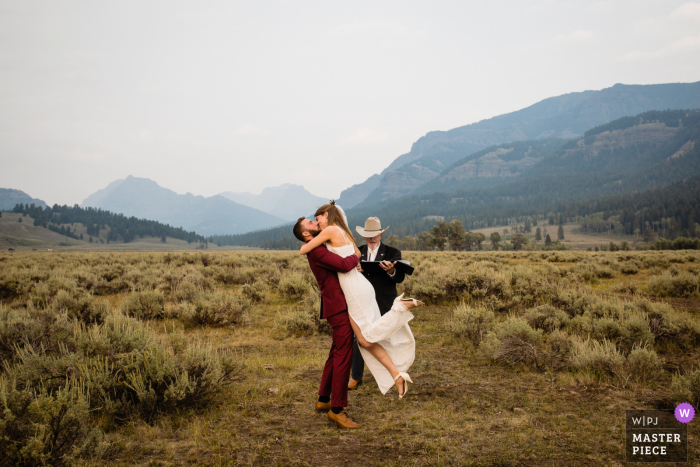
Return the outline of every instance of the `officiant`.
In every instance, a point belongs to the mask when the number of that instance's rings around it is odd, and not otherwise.
[[[382,234],[390,227],[382,229],[380,220],[376,217],[371,217],[366,220],[364,228],[357,225],[356,230],[365,240],[366,244],[358,247],[361,254],[361,261],[379,261],[381,269],[372,272],[363,270],[359,264],[358,269],[368,280],[372,285],[375,291],[376,300],[381,314],[383,315],[391,309],[394,300],[397,296],[396,284],[404,281],[405,273],[395,267],[396,261],[401,259],[401,250],[381,243]],[[358,346],[357,340],[355,338],[352,360],[351,378],[348,385],[348,389],[353,390],[358,388],[362,383],[364,368],[364,362]]]

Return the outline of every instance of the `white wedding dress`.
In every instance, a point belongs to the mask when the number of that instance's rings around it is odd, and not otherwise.
[[[339,282],[345,296],[349,314],[360,329],[365,340],[371,343],[377,343],[384,348],[394,364],[400,372],[407,372],[415,358],[415,339],[407,323],[415,316],[399,301],[395,301],[391,310],[382,316],[376,301],[374,288],[371,284],[356,268],[347,273],[338,273]],[[374,377],[383,395],[395,384],[393,378],[387,369],[367,350],[359,346],[360,350],[367,366]],[[339,228],[345,239],[346,245],[339,247],[334,247],[326,243],[328,250],[342,257],[346,257],[355,254],[354,246],[348,240],[344,232]]]

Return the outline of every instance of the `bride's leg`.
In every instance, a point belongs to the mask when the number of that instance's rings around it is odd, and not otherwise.
[[[396,367],[384,348],[377,343],[371,343],[365,340],[360,329],[350,316],[350,322],[358,343],[362,347],[369,351],[389,372],[393,378],[400,373]],[[395,382],[399,394],[403,394],[403,384],[404,380],[400,376]]]

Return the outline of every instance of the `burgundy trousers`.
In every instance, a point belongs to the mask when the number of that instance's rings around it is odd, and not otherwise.
[[[328,358],[325,364],[318,394],[323,397],[331,397],[331,407],[347,407],[348,383],[352,360],[353,342],[353,332],[350,323],[347,311],[336,314],[328,318],[328,323],[332,329],[332,344]]]

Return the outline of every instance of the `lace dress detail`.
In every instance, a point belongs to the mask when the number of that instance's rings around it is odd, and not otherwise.
[[[377,305],[374,289],[371,284],[356,268],[347,273],[338,273],[339,282],[345,296],[349,314],[360,329],[366,341],[373,343],[377,343],[384,348],[399,371],[407,372],[415,358],[415,339],[407,323],[415,316],[400,302],[395,302],[391,310],[382,316]],[[360,351],[368,368],[376,380],[380,390],[384,394],[395,385],[392,377],[388,370],[367,350],[360,346]],[[326,243],[327,248],[332,252],[346,258],[355,253],[353,244],[349,242],[341,228],[346,244],[340,247],[334,247]]]

